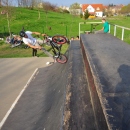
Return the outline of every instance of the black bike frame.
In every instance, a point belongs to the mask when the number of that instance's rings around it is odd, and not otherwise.
[[[56,56],[57,54],[56,49],[58,51],[58,55],[60,55],[60,53],[62,45],[59,45],[58,47],[57,43],[56,43],[52,41],[50,42],[52,49],[53,52]]]
[[[52,48],[52,50],[54,54],[55,55],[61,56],[60,55],[60,53],[62,45],[58,46],[56,42],[55,44],[52,40],[50,43],[50,44]],[[43,52],[49,56],[54,58],[54,56],[44,48],[42,48]],[[58,54],[57,52],[58,50]],[[57,50],[57,51],[56,52],[56,50]]]

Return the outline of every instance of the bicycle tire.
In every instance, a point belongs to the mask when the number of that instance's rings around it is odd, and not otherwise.
[[[52,41],[58,44],[63,44],[67,43],[67,41],[66,37],[60,35],[56,35],[52,37]],[[59,41],[59,39],[60,39],[60,40]]]
[[[62,64],[66,63],[68,59],[67,58],[65,55],[61,54],[60,56],[56,58],[56,60],[57,62]]]

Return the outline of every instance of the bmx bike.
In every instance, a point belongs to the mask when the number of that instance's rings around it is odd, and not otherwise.
[[[53,54],[53,55],[44,48],[45,47],[42,48],[43,52],[54,59],[54,61],[58,61],[57,62],[62,64],[66,63],[68,59],[67,58],[64,54],[61,54],[61,49],[63,44],[67,43],[67,41],[66,37],[60,35],[56,35],[52,37],[51,40],[49,39],[50,44]]]

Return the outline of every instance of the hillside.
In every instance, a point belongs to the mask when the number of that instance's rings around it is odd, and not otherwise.
[[[40,10],[40,19],[37,18],[39,17],[38,10],[32,10],[25,8],[14,8],[13,11],[10,21],[11,25],[11,32],[16,33],[16,34],[24,27],[25,30],[38,31],[42,33],[47,33],[48,35],[52,35],[59,34],[66,35],[70,37],[70,36],[74,36],[78,35],[78,24],[80,21],[84,21],[81,18],[73,16],[69,14],[53,12],[48,12],[47,14],[42,10]],[[2,33],[6,33],[8,32],[7,23],[6,19],[4,15],[1,15],[0,23],[0,32]],[[0,10],[2,10],[1,8]]]
[[[58,34],[65,35],[69,38],[73,36],[75,37],[78,35],[79,27],[79,22],[90,22],[101,21],[101,18],[99,18],[92,20],[86,20],[82,19],[78,16],[75,16],[65,13],[50,12],[46,13],[45,11],[41,9],[40,12],[40,19],[37,18],[39,17],[38,10],[33,10],[25,8],[20,8],[20,7],[18,8],[13,8],[11,15],[10,21],[11,27],[11,32],[18,34],[20,30],[24,27],[25,30],[36,31],[38,31],[42,33],[46,33],[49,35],[53,35]],[[109,18],[105,18],[111,23],[116,24],[130,28],[130,26],[129,22],[130,18],[122,17],[111,17]],[[4,15],[0,15],[0,35],[6,35],[8,32],[6,16]],[[91,29],[90,25],[83,25],[81,29],[81,30],[86,31],[84,30],[89,30]],[[97,27],[97,29],[101,29],[102,27],[102,25],[101,25]],[[4,9],[0,8],[0,11]]]

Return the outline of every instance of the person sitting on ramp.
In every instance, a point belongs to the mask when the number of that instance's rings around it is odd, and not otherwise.
[[[101,30],[97,31],[95,31],[95,34],[100,33],[108,33],[109,31],[109,23],[105,20],[107,19],[102,19],[103,27]]]

